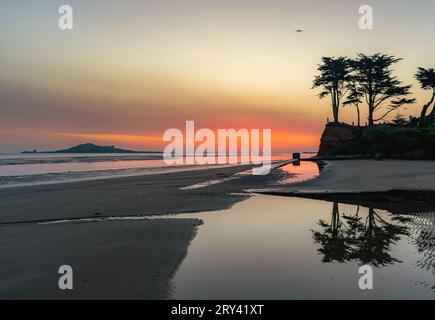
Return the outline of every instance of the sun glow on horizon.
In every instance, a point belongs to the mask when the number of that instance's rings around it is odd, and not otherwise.
[[[412,92],[419,102],[402,111],[404,115],[417,114],[428,93],[420,90],[413,76],[418,66],[433,67],[435,45],[427,40],[432,38],[435,2],[427,2],[411,7],[403,0],[387,0],[373,5],[376,17],[374,30],[366,33],[358,29],[358,9],[361,2],[354,0],[339,0],[329,3],[311,0],[303,1],[228,1],[189,0],[177,1],[117,1],[93,2],[77,0],[72,4],[77,19],[71,33],[58,30],[56,12],[51,1],[0,2],[0,12],[8,12],[0,21],[0,43],[3,49],[0,53],[0,94],[2,98],[0,124],[0,152],[28,149],[45,149],[89,141],[144,150],[161,148],[161,134],[165,129],[181,127],[186,120],[194,120],[206,128],[271,128],[273,133],[272,145],[275,150],[312,149],[317,147],[326,119],[332,118],[329,99],[318,100],[318,91],[310,88],[322,56],[355,56],[358,52],[375,53],[380,51],[403,58],[395,71],[404,84],[413,84]],[[356,122],[354,107],[341,109],[341,120],[348,123]],[[293,32],[300,26],[305,30],[300,35]],[[362,118],[368,117],[363,107]]]

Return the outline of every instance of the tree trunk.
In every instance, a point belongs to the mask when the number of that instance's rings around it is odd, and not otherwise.
[[[368,236],[369,240],[371,240],[372,236],[373,228],[375,223],[374,222],[374,214],[375,212],[373,208],[369,208],[368,221],[367,229],[366,234],[370,235]]]
[[[336,233],[338,231],[340,218],[339,207],[338,202],[334,202],[333,204],[332,219],[332,228],[334,233]]]
[[[374,124],[373,118],[373,114],[374,110],[369,106],[369,110],[368,123],[369,126],[373,126]]]
[[[427,104],[423,106],[420,117],[418,124],[418,127],[423,127],[425,126],[426,118],[426,113],[430,105],[428,104]]]
[[[434,91],[431,100],[425,105],[423,107],[419,121],[418,126],[420,127],[424,127],[430,125],[433,121],[435,106],[434,107],[432,111],[427,118],[426,115],[427,111],[431,105],[434,101],[435,97],[435,89]],[[431,123],[429,123],[430,119],[431,116],[432,118],[432,119]]]
[[[338,123],[338,107],[337,96],[337,92],[335,88],[334,88],[332,93],[333,97],[333,113],[334,123]]]
[[[433,122],[434,124],[435,118],[435,103],[430,114],[426,117],[425,126],[427,127],[432,126]]]
[[[372,81],[369,81],[369,85],[368,92],[366,97],[368,106],[368,126],[373,126],[374,124],[374,120],[375,102],[375,98],[373,92],[373,85]]]
[[[358,127],[362,126],[361,125],[360,120],[360,111],[359,106],[360,105],[356,104],[358,123]]]
[[[338,86],[336,89],[336,114],[337,116],[336,123],[339,123],[339,114],[340,100]]]

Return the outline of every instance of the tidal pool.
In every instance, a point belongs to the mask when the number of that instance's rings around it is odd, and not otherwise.
[[[374,208],[323,201],[297,198],[257,195],[227,210],[214,212],[177,215],[181,218],[198,218],[204,221],[190,245],[187,255],[172,281],[174,299],[435,299],[435,214],[431,212],[416,214],[396,214]],[[373,266],[373,290],[360,290],[358,283],[360,278],[359,269],[363,265]]]

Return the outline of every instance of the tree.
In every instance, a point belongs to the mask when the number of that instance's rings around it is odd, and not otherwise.
[[[349,105],[353,105],[356,107],[357,113],[357,120],[358,126],[361,126],[360,115],[360,109],[359,107],[361,103],[362,105],[362,99],[364,96],[364,94],[359,87],[357,82],[355,79],[351,79],[353,80],[350,80],[347,86],[349,92],[347,97],[343,104],[344,106]]]
[[[331,217],[331,222],[328,224],[325,220],[321,220],[317,223],[323,228],[322,232],[312,230],[314,242],[319,245],[318,251],[323,257],[321,261],[327,263],[334,262],[338,262],[342,263],[348,261],[350,256],[350,246],[345,235],[345,226],[340,219],[339,205],[338,202],[334,202]]]
[[[395,118],[391,121],[391,124],[396,127],[407,127],[409,124],[407,120],[399,113],[398,113]]]
[[[358,261],[362,264],[370,264],[377,267],[393,264],[401,261],[391,255],[392,249],[404,235],[409,235],[409,228],[407,225],[409,218],[390,214],[387,221],[373,208],[368,208],[368,214],[359,215],[359,207],[355,215],[340,215],[338,203],[334,202],[332,212],[331,223],[321,220],[317,223],[321,227],[321,231],[311,230],[314,242],[318,247],[317,252],[322,255],[322,262],[329,263],[336,262],[343,263],[353,261]]]
[[[408,104],[414,103],[415,99],[406,98],[410,93],[411,85],[402,86],[402,82],[392,75],[392,71],[391,66],[403,59],[392,56],[378,53],[370,56],[360,53],[355,60],[351,63],[354,71],[354,78],[358,83],[361,91],[365,98],[368,108],[368,122],[371,127],[375,122],[383,119],[392,112]],[[381,110],[383,106],[388,103],[388,109],[381,115],[375,118],[375,113]]]
[[[432,90],[432,96],[429,102],[423,106],[420,117],[418,125],[420,127],[424,127],[429,125],[434,122],[435,110],[435,103],[431,111],[428,116],[426,114],[428,110],[435,100],[435,70],[432,68],[427,69],[419,67],[415,77],[420,83],[420,87],[424,90]]]
[[[401,261],[391,255],[392,247],[397,244],[403,235],[409,235],[409,228],[402,222],[409,222],[406,220],[394,219],[390,222],[383,219],[373,208],[369,208],[368,215],[364,223],[361,218],[353,219],[354,225],[350,224],[351,228],[358,230],[357,235],[351,258],[359,260],[364,265],[369,264],[376,267],[386,266]]]
[[[347,90],[346,86],[350,73],[350,68],[349,59],[345,57],[322,57],[322,64],[319,65],[317,70],[321,73],[316,76],[313,82],[313,89],[321,87],[323,91],[319,94],[319,98],[323,99],[329,95],[331,98],[331,103],[333,114],[334,122],[339,123],[339,109],[341,105],[341,100],[346,94]]]

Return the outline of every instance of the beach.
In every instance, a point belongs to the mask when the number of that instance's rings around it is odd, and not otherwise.
[[[66,219],[71,219],[107,216],[145,215],[214,210],[230,206],[233,202],[245,198],[241,196],[226,197],[226,191],[223,184],[218,184],[205,192],[204,189],[180,190],[184,187],[232,175],[250,168],[250,166],[232,167],[141,176],[128,177],[43,185],[7,188],[0,190],[0,224],[11,223]]]
[[[326,161],[326,165],[318,178],[296,184],[289,186],[289,189],[295,189],[306,192],[317,191],[332,193],[338,193],[345,192],[349,193],[356,192],[382,192],[394,190],[426,190],[435,191],[435,161],[382,160],[384,161],[366,160],[343,160],[341,161]]]
[[[245,171],[252,166],[232,167],[110,179],[7,188],[0,191],[0,225],[2,236],[0,246],[0,255],[4,264],[0,274],[0,297],[4,299],[24,298],[49,299],[163,299],[171,297],[170,280],[185,256],[191,239],[195,236],[200,219],[137,219],[129,220],[128,216],[148,216],[176,213],[222,210],[241,200],[248,199],[247,195],[231,195],[232,191],[241,190],[240,186],[249,180],[251,185],[264,180],[264,177],[241,176],[239,181],[231,180],[232,186],[221,183],[205,188],[182,190],[183,187],[217,179],[225,179],[236,173]],[[76,287],[70,292],[63,292],[57,287],[59,265],[74,265]],[[109,217],[117,220],[98,221]]]
[[[43,225],[39,224],[14,225],[0,227],[1,232],[0,255],[3,261],[0,273],[0,298],[5,299],[152,299],[165,299],[171,296],[170,278],[186,256],[188,244],[195,235],[199,220],[183,219],[181,220],[152,220],[93,223],[75,223]],[[59,277],[58,270],[61,265],[69,265],[73,267],[74,283],[73,290],[59,291],[58,283]]]
[[[327,197],[346,193],[383,192],[397,189],[422,191],[434,191],[435,167],[434,162],[414,161],[398,161],[348,160],[344,161],[328,161],[318,177],[306,181],[281,184],[276,181],[291,181],[289,172],[298,170],[299,166],[289,165],[266,176],[236,175],[247,170],[251,166],[242,166],[178,172],[162,174],[6,188],[0,191],[0,226],[2,234],[0,253],[5,266],[0,273],[0,297],[8,299],[21,298],[52,299],[170,299],[174,291],[172,280],[187,254],[190,243],[195,238],[202,221],[203,212],[216,217],[225,217],[230,208],[252,197],[254,191],[283,196],[311,197],[333,201]],[[298,214],[311,206],[310,202],[297,202],[271,197],[258,200],[243,210],[245,216],[254,212],[260,226],[268,224],[267,213],[278,212],[283,220],[288,222],[283,212],[297,210]],[[74,291],[65,292],[58,289],[57,284],[59,277],[57,270],[60,265],[72,265],[76,274]],[[232,227],[235,240],[244,235],[242,220]],[[267,230],[271,235],[264,235],[265,239],[269,239],[276,227]],[[322,211],[329,211],[328,206],[322,205]],[[303,161],[302,166],[313,163]],[[267,255],[265,247],[261,252]],[[280,243],[285,251],[285,243]]]
[[[324,200],[333,202],[338,201],[343,203],[368,206],[385,209],[397,213],[408,213],[435,209],[435,161],[386,160],[382,161],[368,160],[329,160],[321,162],[322,169],[320,175],[312,179],[277,187],[249,190],[256,193],[292,197],[298,197]]]

